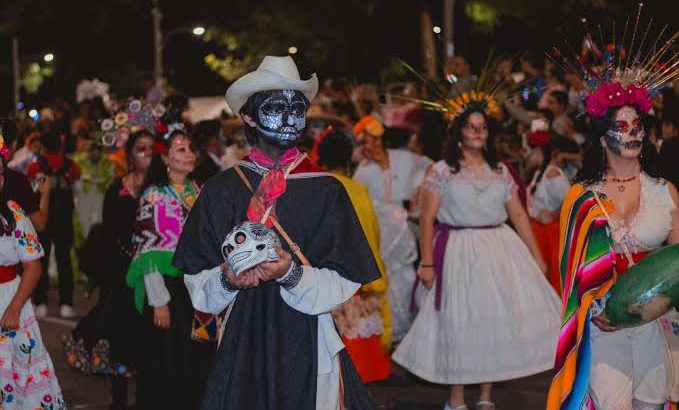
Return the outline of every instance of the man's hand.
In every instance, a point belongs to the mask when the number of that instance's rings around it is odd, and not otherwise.
[[[605,314],[605,312],[602,312],[602,313],[598,315],[591,318],[592,323],[594,323],[601,331],[608,332],[612,332],[617,330],[617,328],[611,325],[609,320],[608,319]]]
[[[260,280],[255,272],[255,268],[244,271],[239,275],[237,277],[227,265],[222,265],[222,274],[225,275],[227,281],[231,287],[238,289],[248,289],[253,288],[258,286]]]
[[[258,278],[263,281],[268,281],[277,279],[285,275],[290,268],[292,262],[292,258],[290,254],[279,246],[276,251],[280,258],[276,261],[266,262],[260,264],[254,268],[257,273]]]

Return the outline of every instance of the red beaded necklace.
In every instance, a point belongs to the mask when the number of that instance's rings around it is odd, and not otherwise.
[[[622,179],[615,177],[611,177],[612,181],[618,184],[618,188],[617,186],[619,192],[624,192],[626,188],[625,184],[632,181],[636,179],[638,177],[635,175],[628,178],[624,178]],[[604,181],[607,181],[607,178],[604,178]]]

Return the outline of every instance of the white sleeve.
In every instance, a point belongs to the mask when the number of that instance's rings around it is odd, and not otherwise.
[[[144,283],[149,306],[156,307],[167,305],[171,298],[169,292],[166,287],[161,273],[155,272],[144,275]]]
[[[191,275],[184,275],[184,282],[186,286],[194,307],[196,310],[207,313],[218,314],[222,312],[234,299],[239,294],[237,290],[231,291],[226,289],[222,284],[221,278],[222,274],[221,268],[218,266],[208,270],[204,270],[197,274]]]
[[[281,286],[280,293],[283,300],[291,307],[300,312],[311,315],[318,315],[330,312],[334,310],[353,296],[360,287],[360,284],[346,279],[340,276],[336,271],[324,268],[318,268],[302,266],[302,273],[297,282],[291,287]],[[287,274],[281,280],[282,286],[285,282]]]

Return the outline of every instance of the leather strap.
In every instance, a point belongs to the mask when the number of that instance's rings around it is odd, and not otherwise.
[[[280,224],[275,216],[269,215],[267,217],[274,227],[283,238],[288,245],[290,249],[300,261],[304,266],[312,266],[308,260],[301,251],[300,247],[297,245],[287,233]],[[240,167],[237,164],[233,166],[235,170],[242,180],[250,192],[254,195],[254,190],[250,182]]]

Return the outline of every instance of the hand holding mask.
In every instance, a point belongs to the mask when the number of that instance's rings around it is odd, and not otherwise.
[[[253,268],[261,263],[275,261],[279,259],[276,248],[281,246],[280,240],[275,232],[271,229],[260,223],[246,221],[233,228],[227,235],[222,245],[222,252],[225,261],[232,271],[237,276],[243,272]]]

